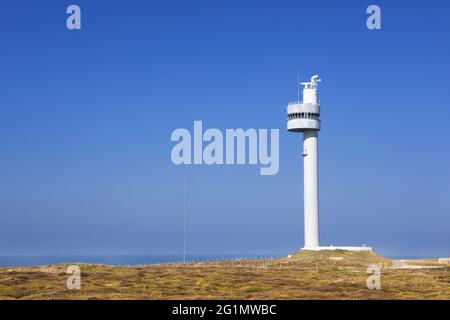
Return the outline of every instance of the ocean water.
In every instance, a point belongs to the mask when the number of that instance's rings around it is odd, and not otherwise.
[[[124,266],[125,265],[142,265],[162,263],[170,263],[183,262],[183,255],[21,255],[19,256],[0,256],[0,267],[36,266],[67,263],[69,264],[84,263],[95,264],[118,265]],[[274,258],[286,256],[288,254],[268,255],[233,255],[186,255],[186,261],[191,262],[197,261],[226,260],[238,259],[240,258],[251,259]]]
[[[0,267],[36,266],[40,266],[54,264],[70,264],[85,263],[94,264],[117,265],[122,266],[129,265],[133,266],[163,263],[176,263],[183,262],[183,256],[181,255],[129,254],[117,255],[20,255],[0,256]],[[260,255],[245,254],[211,255],[206,254],[186,255],[186,262],[203,262],[215,260],[250,259],[261,259],[286,257],[289,253],[282,254]],[[389,259],[409,259],[432,258],[447,257],[450,255],[428,255],[406,254],[381,254],[381,255]]]

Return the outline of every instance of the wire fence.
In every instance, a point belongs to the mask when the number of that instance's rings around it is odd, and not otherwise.
[[[238,257],[240,258],[220,259],[202,259],[184,262],[177,261],[175,262],[165,262],[157,263],[149,265],[141,265],[144,266],[166,266],[189,267],[232,267],[255,268],[259,268],[278,267],[285,266],[293,262],[292,258],[286,257],[281,258],[279,257]]]

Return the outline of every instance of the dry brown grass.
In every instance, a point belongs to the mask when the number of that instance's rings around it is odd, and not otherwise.
[[[391,265],[391,261],[369,252],[328,251],[316,252],[307,252],[303,251],[293,255],[291,259],[274,260],[269,263],[254,261],[203,263],[164,265],[151,265],[143,267],[126,267],[91,265],[80,265],[82,273],[81,290],[67,290],[66,285],[67,276],[66,271],[67,265],[23,268],[0,268],[0,299],[450,299],[450,277],[445,265],[442,269],[424,270],[396,270],[385,268]],[[366,288],[367,266],[374,263],[382,266],[382,290],[370,290]],[[333,257],[342,257],[342,259],[329,259]]]

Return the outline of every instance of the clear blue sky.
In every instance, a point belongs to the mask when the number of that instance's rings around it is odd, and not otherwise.
[[[9,0],[0,4],[0,254],[182,253],[183,168],[172,165],[170,133],[176,128],[192,128],[194,120],[202,120],[206,128],[280,128],[280,172],[274,176],[260,176],[256,166],[188,166],[188,253],[290,253],[303,246],[301,136],[285,132],[285,103],[296,99],[297,72],[305,81],[314,73],[321,75],[322,128],[319,141],[321,243],[339,245],[371,245],[385,255],[448,255],[450,250],[450,47],[449,1],[416,1],[222,1],[63,1]],[[65,25],[67,5],[77,3],[82,9],[82,31],[68,31]],[[382,31],[369,31],[365,25],[367,5],[375,3],[382,7]]]

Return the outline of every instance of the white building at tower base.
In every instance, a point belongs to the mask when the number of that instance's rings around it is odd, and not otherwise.
[[[317,247],[309,247],[307,248],[305,247],[301,249],[302,251],[306,250],[311,251],[317,251],[334,250],[338,250],[357,251],[373,251],[372,247],[358,246],[319,246]]]

